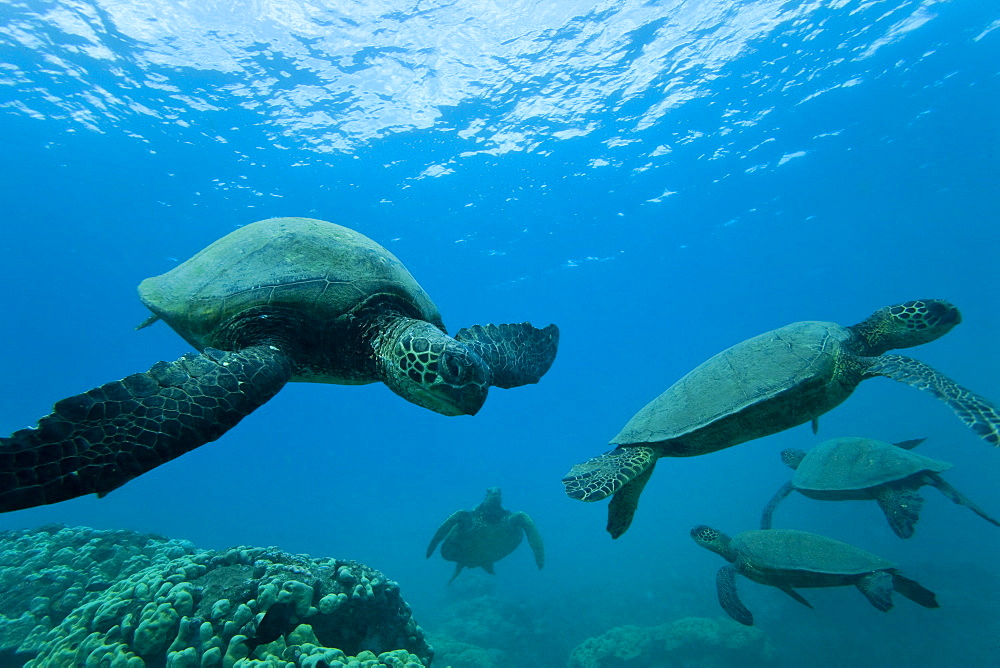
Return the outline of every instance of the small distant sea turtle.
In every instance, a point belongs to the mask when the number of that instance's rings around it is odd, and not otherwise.
[[[778,503],[794,490],[810,498],[820,500],[876,500],[894,532],[902,538],[911,538],[924,500],[916,491],[923,485],[934,486],[955,503],[965,505],[992,524],[1000,526],[1000,522],[992,518],[937,474],[952,468],[951,464],[909,451],[925,439],[910,440],[894,444],[867,438],[845,437],[825,441],[808,452],[797,449],[786,449],[781,454],[782,461],[796,471],[792,479],[780,488],[764,509],[760,529],[771,529],[773,513]]]
[[[797,322],[746,340],[703,362],[635,414],[611,443],[618,448],[573,467],[563,481],[568,496],[585,501],[596,501],[615,494],[609,506],[607,529],[614,539],[625,533],[632,520],[642,491],[648,481],[658,458],[695,456],[709,453],[812,421],[815,432],[816,418],[846,400],[862,380],[881,375],[929,392],[949,405],[969,428],[994,445],[1000,444],[1000,413],[990,403],[920,361],[905,356],[883,354],[888,350],[931,342],[946,333],[962,320],[956,307],[943,300],[916,300],[880,309],[858,325],[846,327],[830,322]]]
[[[717,577],[718,598],[723,609],[736,621],[745,625],[753,625],[753,616],[739,598],[734,577],[739,573],[756,582],[776,587],[807,607],[813,606],[793,588],[846,586],[855,585],[878,610],[887,611],[893,607],[892,590],[929,609],[939,607],[934,594],[915,581],[901,575],[894,564],[876,555],[846,543],[815,534],[794,530],[750,530],[731,537],[707,526],[701,525],[691,529],[692,538],[700,545],[720,555],[731,563],[719,569]]]
[[[559,334],[554,324],[540,330],[527,323],[479,326],[460,330],[453,339],[446,334],[439,310],[399,260],[390,252],[362,234],[332,223],[306,218],[274,218],[242,226],[163,275],[142,281],[138,295],[154,314],[143,326],[161,318],[201,353],[155,364],[151,369],[62,400],[36,426],[0,440],[0,512],[57,502],[94,492],[102,496],[135,477],[221,435],[278,392],[289,381],[347,384],[382,382],[408,401],[445,415],[475,414],[483,404],[490,385],[507,388],[537,382],[554,361]]]
[[[464,568],[480,567],[490,574],[494,574],[494,563],[512,553],[521,544],[522,536],[526,535],[539,570],[544,566],[544,548],[542,539],[531,518],[525,512],[512,512],[504,509],[501,504],[501,491],[497,486],[487,489],[485,500],[473,510],[459,510],[452,514],[437,530],[431,540],[426,553],[428,559],[441,542],[441,555],[445,560],[456,562],[456,568],[449,582],[453,581]]]

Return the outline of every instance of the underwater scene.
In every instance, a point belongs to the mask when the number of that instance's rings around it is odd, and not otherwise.
[[[1000,80],[1000,5],[974,0],[507,0],[253,0],[8,0],[0,6],[0,192],[5,320],[0,359],[0,667],[194,667],[617,668],[661,666],[994,666],[1000,664],[1000,338]]]

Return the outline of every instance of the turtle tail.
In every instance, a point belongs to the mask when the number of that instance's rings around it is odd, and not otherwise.
[[[575,499],[585,501],[598,501],[612,494],[653,466],[657,458],[656,450],[647,446],[620,447],[579,464],[574,465],[562,480],[567,495]]]
[[[102,496],[136,477],[180,455],[217,438],[278,392],[292,375],[291,359],[274,346],[263,345],[230,352],[208,348],[201,355],[188,354],[173,362],[159,362],[148,370],[56,402],[53,413],[39,420],[37,427],[19,430],[7,438],[0,438],[0,513],[54,503],[91,493]]]

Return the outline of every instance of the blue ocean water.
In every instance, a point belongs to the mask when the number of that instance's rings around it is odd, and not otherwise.
[[[615,542],[604,532],[606,503],[584,504],[565,497],[560,480],[572,464],[600,453],[633,413],[700,361],[745,338],[799,319],[858,322],[881,306],[920,297],[945,297],[961,307],[964,322],[945,338],[911,352],[977,392],[998,401],[1000,138],[1000,9],[974,0],[873,1],[473,2],[268,0],[252,3],[11,0],[0,7],[2,272],[7,317],[2,346],[3,434],[35,423],[56,400],[182,355],[189,347],[164,324],[133,332],[148,314],[134,293],[141,279],[164,272],[235,227],[273,216],[310,216],[353,227],[396,253],[435,300],[450,330],[485,322],[558,323],[562,334],[557,362],[538,385],[493,392],[476,417],[445,418],[405,402],[384,387],[293,384],[223,437],[146,474],[108,495],[0,515],[0,529],[60,523],[155,532],[215,548],[247,543],[363,561],[398,581],[422,626],[432,634],[455,602],[485,593],[530,612],[504,650],[509,665],[563,666],[576,643],[624,624],[651,626],[688,616],[719,617],[713,577],[723,561],[692,543],[687,531],[702,522],[732,533],[755,527],[762,505],[789,475],[777,453],[846,434],[896,441],[927,436],[922,453],[954,463],[946,478],[989,512],[999,513],[998,452],[961,425],[944,405],[903,385],[876,378],[820,421],[819,435],[803,427],[703,457],[660,461],[629,532]],[[1000,531],[929,489],[917,536],[904,542],[890,533],[874,503],[823,504],[793,495],[778,510],[776,525],[820,532],[884,555],[938,594],[942,608],[928,611],[901,599],[889,614],[879,613],[852,589],[810,590],[814,611],[744,579],[740,591],[785,665],[991,665],[1000,660],[1000,581],[995,571]],[[501,486],[506,507],[531,513],[546,540],[548,564],[538,572],[525,545],[498,565],[496,577],[469,571],[447,587],[453,564],[422,555],[433,530],[454,510],[476,506],[488,486]]]

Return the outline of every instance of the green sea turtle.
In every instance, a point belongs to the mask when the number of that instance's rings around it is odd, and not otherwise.
[[[544,566],[544,546],[540,535],[531,518],[525,512],[512,512],[502,508],[501,493],[499,487],[492,487],[487,490],[485,499],[473,510],[457,510],[437,529],[428,546],[426,556],[430,557],[440,542],[442,558],[456,562],[456,568],[449,582],[453,581],[464,568],[480,567],[490,574],[494,574],[494,563],[512,553],[520,544],[525,534],[539,570]]]
[[[917,300],[881,308],[861,323],[848,327],[830,322],[797,322],[745,340],[703,362],[635,414],[611,443],[616,449],[572,467],[563,481],[568,496],[585,501],[596,501],[615,494],[609,506],[607,529],[614,539],[625,533],[632,520],[642,491],[648,481],[658,458],[703,455],[812,421],[816,430],[816,418],[846,400],[862,380],[881,375],[929,392],[949,405],[966,425],[995,446],[1000,444],[1000,414],[993,405],[920,361],[905,356],[884,354],[887,350],[929,343],[946,333],[962,320],[956,307],[943,300]]]
[[[797,449],[786,449],[781,454],[782,461],[795,471],[792,479],[780,488],[766,506],[762,514],[761,529],[771,529],[773,513],[778,503],[795,490],[810,498],[820,500],[876,500],[894,532],[901,538],[911,538],[924,500],[916,491],[924,485],[933,486],[955,503],[964,505],[994,525],[1000,524],[944,480],[938,474],[951,468],[951,464],[909,451],[925,439],[917,439],[893,444],[873,439],[854,437],[845,437],[825,441],[808,452]]]
[[[436,305],[393,254],[362,234],[333,223],[305,218],[274,218],[238,228],[163,275],[144,280],[139,287],[140,300],[154,313],[141,327],[161,318],[199,351],[74,396],[62,400],[37,425],[0,440],[0,512],[57,502],[94,492],[102,496],[139,475],[220,436],[277,393],[289,381],[349,384],[383,383],[408,401],[445,415],[475,414],[485,401],[490,385],[507,388],[537,382],[555,359],[559,333],[554,324],[539,330],[527,323],[475,326],[448,337]]]
[[[692,537],[699,545],[719,554],[730,563],[719,570],[717,576],[717,590],[720,604],[733,619],[744,625],[753,625],[753,616],[740,600],[735,583],[735,575],[739,573],[756,582],[776,587],[807,607],[813,606],[793,588],[846,586],[855,585],[878,610],[887,611],[893,607],[891,595],[894,590],[922,606],[929,608],[939,607],[934,594],[915,581],[901,575],[894,564],[876,555],[846,543],[815,534],[794,530],[750,530],[731,537],[707,526],[701,525],[690,530]]]

